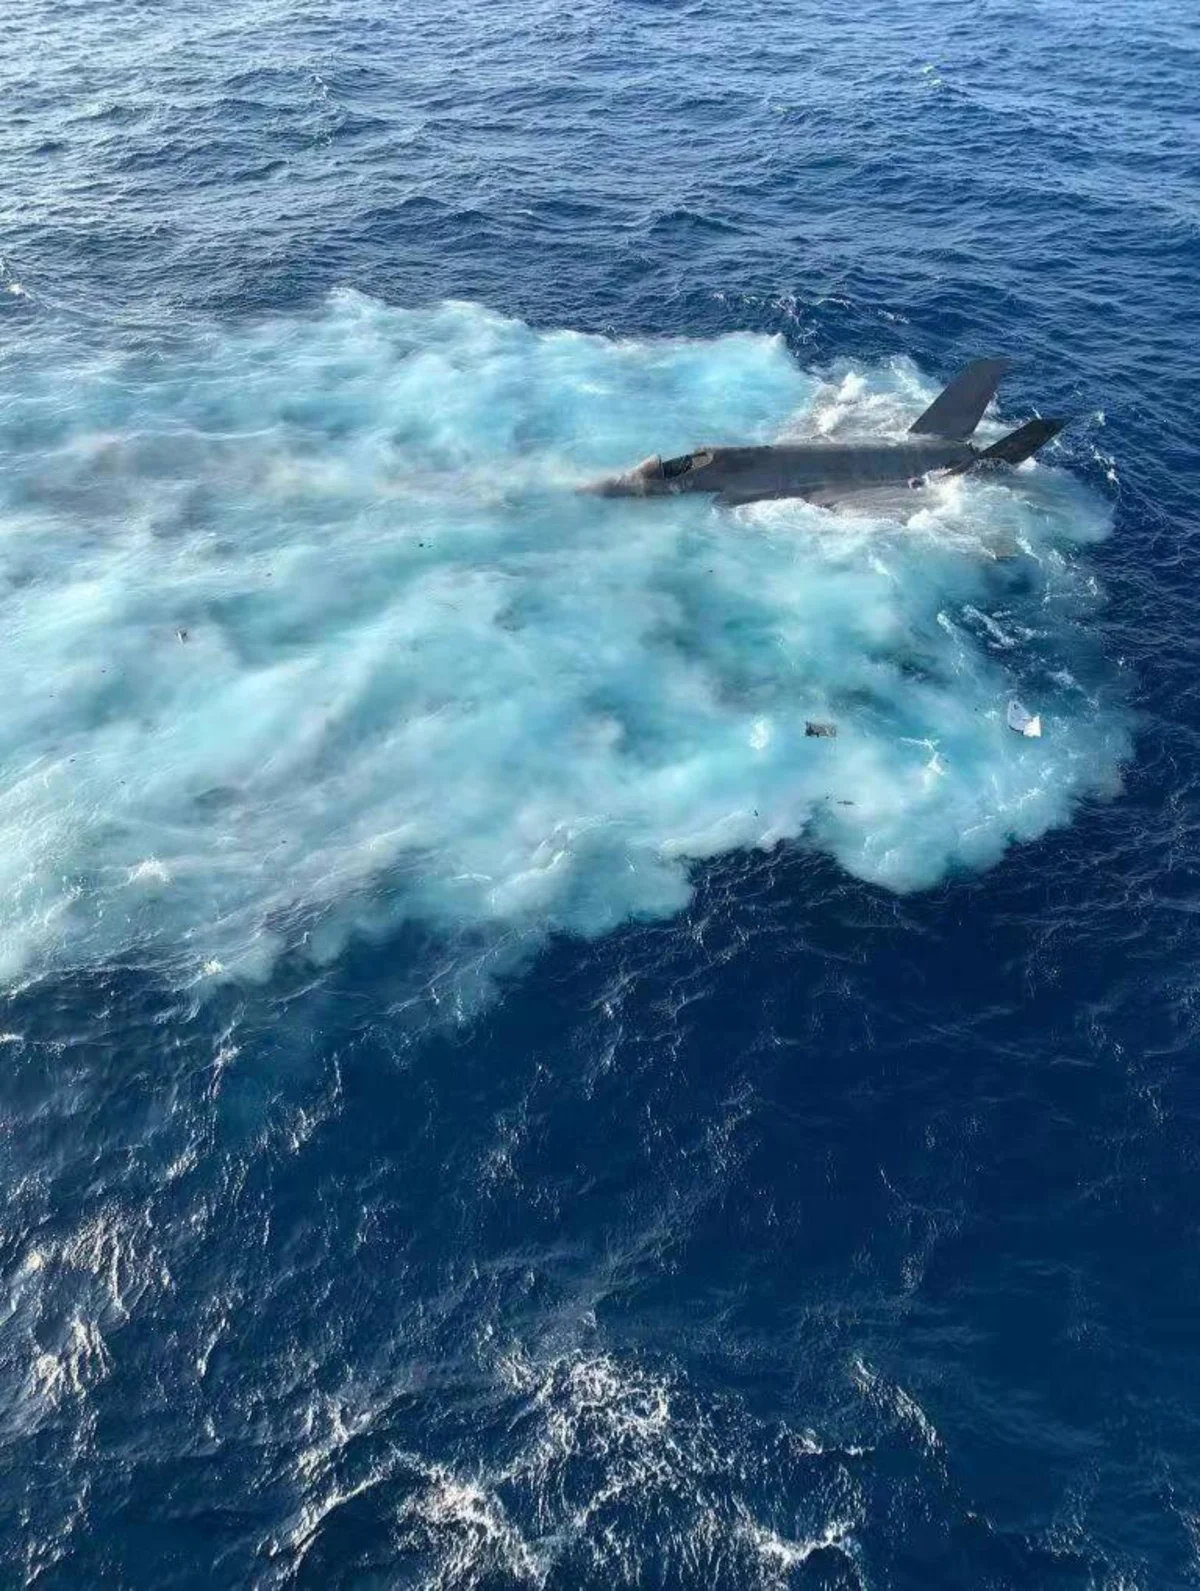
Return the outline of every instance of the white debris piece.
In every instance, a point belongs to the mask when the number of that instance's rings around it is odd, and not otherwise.
[[[1020,702],[1014,700],[1009,703],[1007,711],[1007,722],[1010,729],[1029,738],[1039,738],[1042,734],[1042,724],[1040,714],[1031,715]]]

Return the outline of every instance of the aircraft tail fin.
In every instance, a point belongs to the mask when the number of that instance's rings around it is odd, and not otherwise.
[[[1011,367],[1011,361],[1003,358],[976,360],[970,364],[944,390],[910,428],[911,433],[932,435],[949,440],[965,440],[972,434],[994,394],[1001,378]]]
[[[975,465],[996,464],[1016,465],[1030,457],[1061,431],[1068,422],[1067,418],[1039,418],[1029,421],[980,453]]]

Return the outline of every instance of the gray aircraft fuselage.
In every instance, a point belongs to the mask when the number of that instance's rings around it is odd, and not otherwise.
[[[905,440],[852,443],[807,442],[760,446],[705,447],[674,458],[651,457],[627,473],[597,483],[586,489],[606,496],[663,497],[686,493],[706,493],[729,505],[796,496],[826,506],[892,488],[923,485],[929,477],[1024,462],[1060,432],[1065,419],[1036,417],[985,449],[976,449],[969,440],[1010,363],[1004,359],[988,358],[972,361],[913,423]]]
[[[923,438],[919,440],[854,444],[811,443],[703,448],[675,459],[649,458],[628,473],[599,482],[590,489],[604,496],[662,497],[685,493],[709,493],[729,505],[796,496],[825,506],[882,488],[920,486],[930,474],[962,471],[980,458],[969,442]]]

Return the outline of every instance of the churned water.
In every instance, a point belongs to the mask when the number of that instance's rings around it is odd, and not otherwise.
[[[0,71],[0,834],[3,1126],[0,1544],[6,1583],[51,1586],[1152,1588],[1200,1583],[1197,994],[1196,338],[1200,226],[1200,28],[1181,4],[798,7],[688,3],[497,4],[480,13],[270,0],[242,6],[19,4]],[[613,501],[577,489],[648,454],[722,442],[898,436],[967,357],[1002,352],[1019,361],[980,433],[990,439],[1036,410],[1075,421],[1034,463],[833,514],[810,506]],[[1012,700],[1042,715],[1040,740],[1008,728]]]

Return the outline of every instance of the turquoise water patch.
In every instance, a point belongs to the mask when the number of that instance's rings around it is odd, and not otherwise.
[[[465,302],[407,311],[343,291],[316,314],[185,335],[152,353],[87,353],[65,343],[6,359],[0,431],[3,578],[0,683],[5,698],[0,973],[9,980],[56,965],[149,951],[184,977],[263,974],[286,947],[328,959],[354,931],[385,932],[404,921],[532,947],[554,930],[595,936],[632,917],[674,914],[688,901],[690,864],[739,848],[818,845],[854,875],[897,891],[925,887],[1067,822],[1081,797],[1114,791],[1128,746],[1125,721],[1080,624],[1101,598],[1080,546],[1108,533],[1108,509],[1063,470],[1040,464],[846,517],[792,502],[728,513],[700,497],[650,504],[582,496],[578,485],[652,452],[806,432],[900,431],[935,390],[908,364],[805,374],[779,338],[737,334],[706,341],[622,341],[533,328]],[[1013,735],[1004,714],[1014,693],[1044,715],[1041,741]],[[836,738],[807,736],[807,720],[835,722]]]

